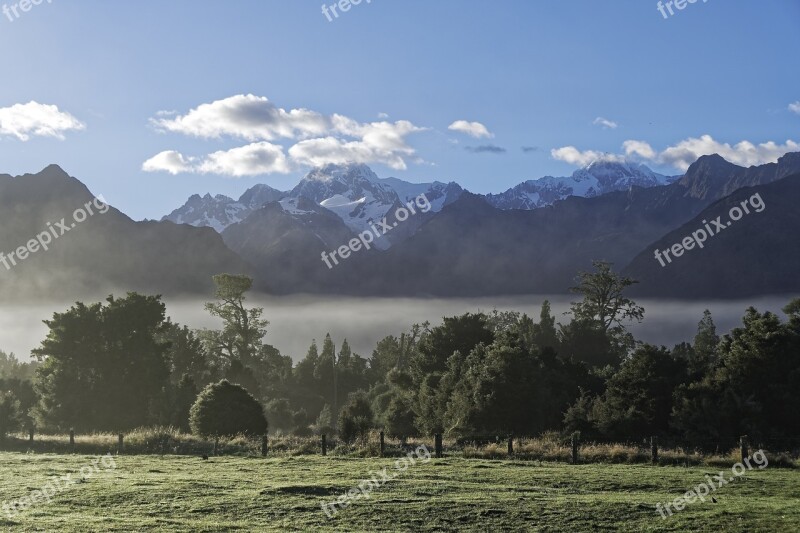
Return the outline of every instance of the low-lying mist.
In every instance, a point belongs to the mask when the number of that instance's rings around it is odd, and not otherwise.
[[[354,351],[368,357],[378,341],[388,335],[399,335],[415,323],[429,321],[436,326],[443,316],[451,316],[468,312],[499,310],[515,310],[529,314],[537,321],[542,301],[549,298],[558,322],[567,322],[571,317],[563,315],[574,298],[566,295],[537,296],[464,299],[361,298],[304,296],[282,297],[254,297],[248,300],[249,306],[263,306],[265,318],[270,321],[266,342],[276,347],[284,354],[298,360],[304,356],[313,338],[320,343],[329,331],[338,349],[343,339],[347,339]],[[652,300],[637,300],[646,309],[644,321],[629,328],[638,340],[669,346],[684,341],[691,341],[705,309],[710,309],[720,335],[738,326],[747,307],[753,305],[760,311],[771,311],[783,316],[780,310],[793,298],[772,296],[745,300],[696,302]],[[23,361],[47,334],[47,328],[41,321],[52,317],[53,312],[67,310],[71,302],[4,305],[0,310],[0,351],[13,352]],[[174,321],[196,328],[219,328],[221,323],[203,310],[204,299],[166,299],[167,313]]]

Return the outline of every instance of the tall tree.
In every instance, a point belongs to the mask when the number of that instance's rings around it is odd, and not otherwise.
[[[216,301],[206,303],[205,308],[210,314],[223,320],[223,329],[215,338],[220,350],[231,360],[238,359],[246,366],[252,366],[257,362],[263,338],[266,334],[266,329],[269,324],[267,320],[262,319],[263,309],[258,307],[249,308],[245,306],[246,294],[252,287],[253,280],[247,276],[224,274],[213,276],[216,287],[215,294]]]
[[[716,332],[716,328],[709,310],[705,310],[702,318],[698,325],[698,330],[694,340],[694,349],[697,355],[707,360],[712,360],[716,348],[719,343],[720,339]]]
[[[570,288],[573,292],[583,295],[583,300],[579,302],[573,302],[571,313],[579,320],[584,319],[596,321],[602,331],[607,332],[614,327],[623,328],[623,322],[629,320],[641,321],[644,314],[644,308],[638,305],[632,300],[624,296],[625,289],[637,283],[634,279],[621,276],[612,271],[612,263],[600,261],[593,261],[595,272],[581,272],[577,278],[578,286]]]

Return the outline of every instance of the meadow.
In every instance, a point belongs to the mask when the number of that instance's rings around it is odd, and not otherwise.
[[[672,500],[723,469],[720,465],[674,466],[602,463],[574,465],[530,460],[467,458],[460,454],[416,462],[401,473],[395,469],[395,458],[346,455],[221,456],[208,458],[185,455],[123,455],[114,457],[115,468],[101,468],[82,482],[80,471],[98,457],[93,455],[2,452],[0,456],[0,505],[21,498],[46,485],[55,476],[72,475],[78,482],[13,517],[3,512],[0,518],[2,531],[547,531],[688,531],[771,532],[800,530],[800,470],[769,465],[768,469],[752,471],[712,493],[716,501],[696,502],[662,520],[655,504]],[[398,476],[329,518],[321,508],[384,468]]]

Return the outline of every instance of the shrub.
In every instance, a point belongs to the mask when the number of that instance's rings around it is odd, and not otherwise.
[[[210,384],[200,393],[190,411],[190,424],[193,433],[204,436],[230,436],[241,434],[254,436],[266,434],[268,425],[262,405],[244,388],[230,383],[225,379],[218,383]]]
[[[365,443],[370,430],[373,425],[373,413],[367,396],[362,392],[351,394],[349,402],[340,413],[339,418],[339,434],[343,441],[349,444],[358,438]]]

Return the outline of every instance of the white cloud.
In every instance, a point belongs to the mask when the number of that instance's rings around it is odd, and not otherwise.
[[[657,154],[650,144],[644,141],[628,140],[623,143],[623,148],[627,157],[636,156],[650,160],[655,159]]]
[[[797,114],[800,114],[800,100],[797,100],[799,101],[789,104],[788,109],[793,112]]]
[[[31,136],[52,137],[63,140],[65,131],[85,129],[85,125],[69,113],[60,111],[57,106],[41,104],[32,101],[25,104],[15,104],[9,107],[0,108],[0,136],[13,136],[22,141],[28,141]]]
[[[744,140],[733,146],[727,143],[721,143],[715,140],[709,135],[704,135],[699,138],[689,138],[662,151],[657,157],[658,162],[671,165],[681,170],[685,170],[702,155],[719,154],[728,161],[741,166],[750,166],[776,162],[780,157],[789,152],[800,151],[800,144],[789,139],[782,146],[771,141],[757,145],[749,141]]]
[[[160,153],[145,161],[142,166],[142,170],[148,172],[156,172],[163,171],[175,175],[182,173],[193,172],[191,161],[178,152],[172,150],[168,150]]]
[[[201,173],[210,173],[235,177],[252,176],[276,173],[288,173],[290,169],[282,147],[268,142],[260,142],[224,151],[219,151],[208,155],[196,170]]]
[[[186,114],[170,119],[165,118],[151,119],[151,123],[161,130],[204,138],[219,138],[223,136],[239,137],[251,141],[284,138],[292,139],[324,134],[330,127],[329,119],[318,113],[305,109],[294,109],[287,111],[274,105],[266,98],[250,94],[234,96],[198,106]]]
[[[275,173],[284,173],[301,166],[320,166],[330,163],[382,163],[396,169],[406,169],[409,162],[419,163],[415,149],[407,143],[407,135],[426,130],[404,120],[393,122],[384,120],[365,124],[340,114],[325,115],[306,109],[285,110],[277,107],[266,98],[252,95],[238,95],[199,106],[184,115],[173,118],[153,118],[150,122],[163,131],[204,138],[235,137],[258,142],[226,151],[215,152],[199,159],[201,162],[188,171],[220,174],[233,177]],[[145,163],[143,170],[150,171],[182,172],[191,161],[174,152],[163,152]],[[288,158],[284,153],[284,146],[268,142],[278,138],[296,142],[288,148]]]
[[[378,112],[378,118],[383,120],[384,119],[388,119],[389,117],[389,115],[388,114],[384,112],[380,112],[379,114]]]
[[[775,162],[786,153],[800,151],[800,143],[788,139],[784,144],[778,144],[772,141],[758,144],[745,140],[734,145],[718,142],[709,135],[704,135],[698,138],[688,138],[657,153],[648,142],[636,140],[628,140],[623,143],[624,154],[610,154],[591,150],[581,151],[572,146],[568,146],[551,150],[552,158],[578,166],[584,166],[596,160],[621,161],[628,159],[638,159],[661,165],[669,165],[684,171],[701,156],[714,154],[718,154],[730,162],[745,167]]]
[[[361,124],[339,115],[334,115],[335,130],[340,133],[360,140],[349,141],[331,136],[300,141],[289,149],[289,154],[295,164],[311,166],[321,166],[328,163],[342,164],[347,162],[364,163],[381,163],[398,170],[406,170],[408,160],[418,161],[414,158],[415,150],[407,144],[405,137],[412,133],[425,130],[407,121],[390,122],[378,122],[367,124]]]
[[[619,126],[617,123],[611,120],[601,117],[597,117],[592,124],[601,126],[605,129],[615,129]]]
[[[471,122],[464,120],[459,120],[452,123],[448,128],[449,130],[464,133],[474,138],[493,138],[494,134],[489,131],[487,127],[479,122]]]
[[[620,162],[625,160],[624,156],[590,150],[582,151],[573,146],[568,146],[551,150],[551,155],[554,159],[566,162],[573,165],[582,167],[586,166],[595,161],[615,161]]]

